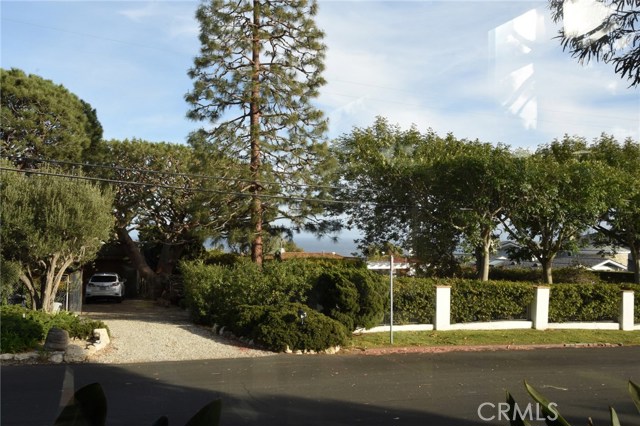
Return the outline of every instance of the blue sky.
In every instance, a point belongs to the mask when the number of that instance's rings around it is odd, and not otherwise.
[[[441,134],[452,132],[455,136],[531,149],[567,134],[593,138],[604,132],[640,140],[640,89],[629,89],[608,64],[581,65],[564,53],[555,37],[558,27],[550,20],[545,1],[321,1],[316,22],[326,33],[327,52],[325,77],[328,82],[316,103],[330,119],[329,139],[347,133],[354,127],[370,126],[377,115],[405,127],[415,124],[421,131],[430,128]],[[141,138],[146,140],[180,143],[199,125],[184,118],[188,107],[182,98],[192,85],[186,73],[199,49],[198,26],[193,16],[198,3],[194,1],[1,1],[1,68],[15,67],[62,84],[96,109],[107,139]],[[304,243],[306,249],[351,253],[353,244],[343,238],[340,245]]]

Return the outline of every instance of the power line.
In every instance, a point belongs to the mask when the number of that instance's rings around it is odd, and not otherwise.
[[[195,192],[226,195],[232,195],[240,197],[252,197],[256,196],[263,199],[267,199],[325,204],[362,205],[361,201],[350,201],[346,200],[311,198],[285,195],[267,194],[261,193],[257,195],[256,194],[237,191],[196,188],[188,188],[162,184],[123,180],[112,179],[75,175],[54,172],[50,172],[34,169],[19,169],[4,167],[0,166],[0,171],[5,171],[46,176],[57,177],[95,182],[125,185],[130,185],[144,187],[170,189],[187,192]],[[370,202],[371,206],[408,207],[406,206],[400,206],[379,204],[374,202]]]
[[[235,178],[207,175],[194,174],[134,168],[129,168],[118,166],[103,164],[82,163],[63,160],[44,159],[40,158],[23,156],[6,156],[6,158],[17,160],[17,159],[30,161],[36,163],[40,162],[58,165],[98,168],[124,172],[131,172],[145,174],[189,178],[193,179],[214,180],[243,183],[255,183],[255,181],[250,179]],[[338,190],[342,188],[337,186],[294,183],[289,183],[286,185],[301,188]]]

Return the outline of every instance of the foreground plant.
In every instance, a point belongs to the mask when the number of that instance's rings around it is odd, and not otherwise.
[[[535,400],[544,416],[545,423],[550,426],[572,426],[559,412],[556,404],[551,402],[543,395],[532,386],[525,381],[524,384],[527,391],[531,397]],[[524,419],[525,413],[521,412],[512,396],[507,391],[507,402],[509,409],[508,414],[511,426],[527,426],[531,424]],[[628,390],[631,396],[632,401],[640,413],[640,386],[630,380],[628,383]],[[613,407],[609,407],[611,422],[611,426],[621,426],[617,413]],[[588,425],[593,426],[592,418],[588,418]]]
[[[74,395],[64,408],[56,420],[53,426],[104,426],[106,423],[107,411],[107,400],[101,385],[97,383],[93,383],[77,390]],[[219,425],[221,409],[221,400],[214,400],[199,410],[184,426],[215,426]],[[169,421],[166,416],[162,416],[151,425],[154,426],[169,426]]]

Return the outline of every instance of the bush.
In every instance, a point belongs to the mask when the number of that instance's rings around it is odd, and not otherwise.
[[[549,322],[564,322],[573,321],[584,322],[617,320],[619,312],[620,290],[619,286],[602,284],[592,285],[568,284],[555,284],[551,286],[550,295],[549,318]]]
[[[39,345],[45,338],[51,328],[56,327],[66,330],[71,338],[86,339],[93,337],[93,330],[97,328],[107,328],[103,322],[79,317],[67,312],[61,312],[57,314],[51,314],[41,311],[35,311],[17,306],[3,306],[0,318],[0,349],[2,353],[14,353],[37,349]]]
[[[368,328],[378,324],[384,319],[386,288],[383,277],[368,270],[347,267],[345,268],[335,268],[319,275],[310,293],[309,304],[319,311],[343,324],[349,331],[361,327]]]
[[[527,310],[534,297],[534,289],[532,285],[527,283],[499,282],[494,281],[486,282],[466,280],[456,280],[451,283],[452,287],[451,294],[451,323],[462,323],[466,322],[500,320],[527,319]]]
[[[344,345],[347,338],[346,330],[343,325],[336,321],[299,303],[287,303],[274,306],[258,306],[244,305],[238,308],[237,323],[231,328],[234,332],[251,339],[257,344],[273,351],[283,351],[287,348],[294,350],[309,350],[320,351],[332,347]],[[306,317],[302,323],[298,313],[301,309],[306,313]]]
[[[421,324],[428,324],[433,321],[435,314],[435,292],[436,280],[425,278],[417,278],[402,277],[394,279],[394,322],[398,324],[416,323]]]
[[[556,283],[583,284],[593,284],[600,283],[600,278],[597,272],[590,271],[583,268],[560,268],[553,271],[553,281]]]
[[[288,261],[286,262],[268,262],[262,269],[253,263],[245,262],[230,266],[208,265],[198,262],[188,262],[181,265],[184,278],[186,304],[195,322],[206,324],[220,324],[229,325],[234,323],[237,307],[241,305],[273,305],[288,302],[305,302],[312,282],[319,273],[320,265],[303,261]]]

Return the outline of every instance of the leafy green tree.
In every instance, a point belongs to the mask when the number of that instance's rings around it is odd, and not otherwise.
[[[335,145],[335,155],[342,166],[338,178],[339,186],[335,197],[345,202],[333,206],[333,214],[345,217],[346,227],[359,229],[364,236],[357,242],[364,253],[371,247],[379,247],[389,243],[399,246],[423,259],[433,267],[441,262],[443,253],[447,253],[451,261],[458,231],[451,232],[450,227],[446,227],[446,239],[441,235],[433,240],[426,240],[435,235],[433,227],[428,230],[422,215],[432,218],[428,205],[432,178],[428,165],[440,158],[445,158],[460,148],[461,144],[450,135],[443,139],[431,131],[423,135],[416,129],[402,130],[398,126],[390,125],[386,119],[379,117],[372,126],[365,128],[354,128],[351,133],[338,138]],[[443,221],[432,221],[435,227],[441,226]]]
[[[630,250],[635,283],[640,283],[640,142],[628,139],[621,143],[611,136],[603,135],[589,148],[588,157],[603,162],[611,167],[611,172],[615,177],[610,180],[610,190],[612,197],[612,201],[603,219],[596,227],[608,243],[618,246],[626,247]]]
[[[150,297],[160,296],[169,276],[173,273],[178,260],[190,252],[195,255],[207,239],[218,239],[228,234],[234,226],[246,198],[239,191],[245,181],[230,176],[237,167],[234,161],[223,156],[205,158],[203,153],[197,153],[187,145],[156,143],[136,139],[120,141],[114,140],[105,142],[101,148],[102,155],[100,164],[87,172],[106,180],[106,185],[113,185],[114,196],[115,230],[118,238],[142,277],[150,283]],[[146,257],[132,236],[137,234],[142,247],[150,257]]]
[[[476,141],[458,140],[450,134],[443,138],[431,131],[422,134],[414,128],[405,130],[389,125],[385,119],[379,117],[374,125],[365,129],[357,129],[337,140],[339,162],[344,165],[340,179],[343,184],[338,197],[350,201],[336,212],[346,215],[349,226],[355,226],[362,230],[364,235],[359,247],[364,251],[390,242],[401,246],[429,265],[429,270],[448,276],[457,270],[458,261],[453,254],[464,238],[477,249],[480,276],[488,280],[488,259],[496,227],[505,202],[503,189],[514,171],[513,156],[505,146],[496,147]]]
[[[553,262],[558,252],[575,250],[580,236],[589,228],[597,225],[600,219],[609,206],[608,182],[611,175],[609,169],[599,162],[580,159],[576,156],[568,157],[558,154],[568,152],[561,147],[576,142],[566,137],[564,141],[556,141],[549,147],[542,147],[533,156],[518,159],[517,171],[512,182],[506,189],[509,199],[501,219],[506,232],[520,247],[516,254],[522,259],[537,259],[542,267],[544,281],[549,284],[553,283],[552,272]]]
[[[326,129],[326,122],[321,112],[310,103],[318,94],[318,90],[325,82],[322,77],[324,54],[323,34],[313,22],[318,8],[315,0],[233,1],[212,0],[201,3],[196,14],[200,27],[201,50],[188,74],[194,81],[193,89],[185,96],[191,107],[188,118],[208,122],[209,126],[192,135],[191,145],[214,145],[218,151],[238,159],[250,173],[250,181],[243,190],[250,196],[249,212],[252,261],[262,264],[264,226],[283,216],[299,226],[308,218],[322,212],[321,206],[309,200],[324,197],[326,192],[321,186],[328,178],[327,145],[321,140]]]
[[[44,167],[37,171],[25,174],[2,160],[0,178],[0,208],[2,223],[0,230],[2,259],[20,263],[20,281],[27,291],[33,308],[50,311],[63,275],[71,268],[76,268],[93,259],[100,248],[110,237],[113,225],[112,206],[112,196],[86,181],[55,176],[56,170]]]
[[[594,60],[613,64],[616,73],[620,74],[621,78],[627,78],[631,87],[640,85],[640,30],[637,25],[640,18],[640,2],[633,0],[569,1],[564,0],[549,0],[548,4],[552,14],[553,22],[563,22],[563,26],[559,31],[559,36],[563,49],[567,51],[581,63],[587,63]],[[600,21],[594,25],[590,25],[583,17],[586,12],[591,16],[600,16]]]
[[[432,167],[434,180],[430,194],[434,208],[449,218],[449,222],[459,229],[468,246],[473,248],[477,263],[478,278],[488,282],[491,252],[500,234],[497,229],[507,202],[507,194],[505,190],[514,178],[514,157],[506,146],[495,147],[490,144],[477,142],[467,142],[463,152],[449,159],[435,163]]]
[[[2,93],[0,123],[0,153],[4,156],[14,157],[16,162],[26,166],[25,159],[48,159],[80,161],[91,147],[97,145],[102,137],[102,129],[94,109],[62,86],[35,75],[28,75],[17,69],[6,70],[0,69]]]

